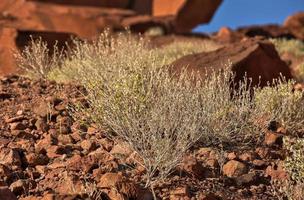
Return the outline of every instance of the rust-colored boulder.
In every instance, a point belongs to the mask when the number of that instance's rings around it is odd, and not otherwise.
[[[290,71],[285,62],[281,60],[272,43],[268,41],[257,38],[253,38],[244,40],[238,43],[231,44],[212,52],[206,52],[195,54],[185,56],[172,63],[171,71],[179,73],[186,66],[188,71],[193,71],[202,77],[214,70],[219,70],[225,68],[228,62],[231,62],[231,69],[235,74],[235,81],[239,81],[243,79],[244,75],[247,74],[247,77],[252,78],[252,85],[254,86],[258,85],[263,86],[267,85],[267,82],[270,82],[274,79],[278,78],[282,75],[288,79],[292,78]]]
[[[288,17],[287,18],[284,23],[284,26],[290,30],[298,39],[303,40],[304,40],[304,12],[299,12],[295,14]]]
[[[216,34],[214,37],[214,39],[220,42],[225,42],[230,43],[240,41],[244,36],[243,34],[236,32],[227,27],[222,27]]]
[[[87,38],[91,38],[97,36],[101,31],[107,27],[123,29],[120,22],[123,18],[134,15],[134,12],[126,10],[114,9],[106,8],[82,7],[41,3],[37,2],[26,2],[19,8],[7,14],[15,18],[15,20],[6,19],[1,21],[3,25],[17,28],[19,30],[26,30],[56,32],[65,32],[72,33],[80,37]],[[28,11],[20,15],[18,11],[24,9]]]
[[[154,0],[153,9],[153,15],[156,16],[163,16],[172,15],[176,15],[182,6],[185,4],[186,0]]]
[[[7,74],[15,70],[15,63],[13,55],[13,52],[17,50],[17,49],[15,41],[17,37],[17,30],[12,28],[0,28],[0,74]]]
[[[199,24],[208,23],[212,18],[215,12],[219,6],[222,2],[222,0],[188,0],[179,11],[177,14],[175,22],[175,27],[176,31],[181,32],[188,32],[188,31],[193,29],[194,28]]]

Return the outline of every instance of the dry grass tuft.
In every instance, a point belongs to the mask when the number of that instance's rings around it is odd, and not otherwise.
[[[46,79],[48,75],[51,70],[56,69],[60,67],[65,56],[62,50],[59,50],[58,46],[54,44],[54,46],[51,53],[50,50],[46,42],[43,42],[41,38],[37,39],[39,40],[35,40],[31,39],[31,41],[29,45],[25,47],[25,49],[20,53],[16,53],[15,56],[16,62],[19,67],[24,70],[27,74],[28,75],[33,78],[41,78]]]

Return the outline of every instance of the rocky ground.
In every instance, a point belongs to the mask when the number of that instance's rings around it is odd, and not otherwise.
[[[99,199],[126,199],[152,199],[151,193],[142,187],[143,173],[144,169],[134,161],[137,155],[122,141],[108,138],[105,132],[92,127],[84,128],[70,117],[67,106],[78,101],[85,101],[82,96],[83,88],[72,84],[60,84],[43,80],[35,81],[19,76],[7,76],[0,78],[0,199],[12,200],[17,198],[25,200],[48,199]],[[282,148],[282,138],[286,132],[281,128],[269,127],[273,129],[265,133],[265,138],[263,142],[250,150],[221,153],[209,148],[195,148],[185,157],[182,165],[163,183],[158,184],[155,188],[157,195],[160,199],[202,199],[206,200],[221,199],[278,199],[272,194],[271,178],[283,179],[286,175],[282,168],[280,159],[284,159],[284,152]]]

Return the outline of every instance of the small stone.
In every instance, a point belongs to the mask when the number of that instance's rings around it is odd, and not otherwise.
[[[276,144],[278,145],[282,145],[283,143],[283,136],[280,134],[273,132],[266,132],[264,142],[266,145],[271,146]]]
[[[237,156],[236,156],[235,152],[232,152],[227,154],[227,158],[230,160],[232,160],[236,159]]]
[[[245,162],[253,161],[256,157],[257,156],[256,153],[252,152],[246,152],[244,153],[240,155],[239,154],[239,159]]]
[[[23,115],[24,111],[23,113],[23,110],[18,110],[16,114],[16,115],[21,116],[19,115]]]
[[[9,166],[13,165],[14,166],[21,166],[21,159],[19,153],[16,149],[12,149],[3,147],[4,148],[0,148],[0,158],[1,164],[7,165]]]
[[[104,149],[109,152],[112,150],[114,143],[113,141],[107,138],[103,138],[99,140],[98,141],[98,142],[103,148]]]
[[[47,118],[51,113],[51,107],[50,107],[51,105],[45,102],[37,102],[39,103],[35,103],[37,104],[33,106],[33,112],[39,116],[43,118]]]
[[[6,124],[7,123],[10,123],[19,122],[25,119],[25,117],[23,116],[18,116],[14,117],[5,119]]]
[[[262,160],[256,159],[252,161],[252,163],[255,167],[260,168],[262,168],[266,166],[266,162]]]
[[[229,177],[238,177],[246,173],[247,173],[248,170],[245,164],[241,162],[234,160],[230,160],[232,161],[228,161],[223,167],[223,174]]]
[[[190,198],[190,191],[188,186],[182,186],[184,187],[180,187],[176,188],[170,192],[170,195],[177,196],[185,198],[188,198],[186,197]]]
[[[50,159],[46,156],[42,154],[28,153],[30,154],[26,154],[25,157],[29,166],[33,167],[37,165],[44,165],[48,164],[49,160]]]
[[[97,147],[96,143],[93,141],[87,140],[83,140],[80,145],[82,146],[80,147],[84,150],[91,151],[96,149]]]
[[[37,130],[44,132],[47,132],[49,130],[49,126],[44,118],[38,118],[38,119],[35,123],[35,128],[36,126]]]
[[[242,186],[247,186],[253,184],[256,180],[256,174],[252,173],[247,173],[249,174],[244,174],[236,178],[236,181],[237,185]]]

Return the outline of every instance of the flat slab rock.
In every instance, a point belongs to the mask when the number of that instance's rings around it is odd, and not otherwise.
[[[178,73],[187,66],[187,70],[197,73],[198,76],[203,77],[207,74],[211,73],[214,69],[216,71],[225,68],[230,61],[231,64],[231,70],[236,73],[235,81],[242,80],[245,74],[252,79],[252,85],[256,85],[265,86],[269,82],[280,77],[282,75],[288,79],[292,78],[289,68],[285,62],[281,60],[273,44],[266,40],[258,38],[250,38],[237,43],[229,44],[224,47],[217,50],[216,51],[199,53],[185,56],[172,63],[172,71]]]

